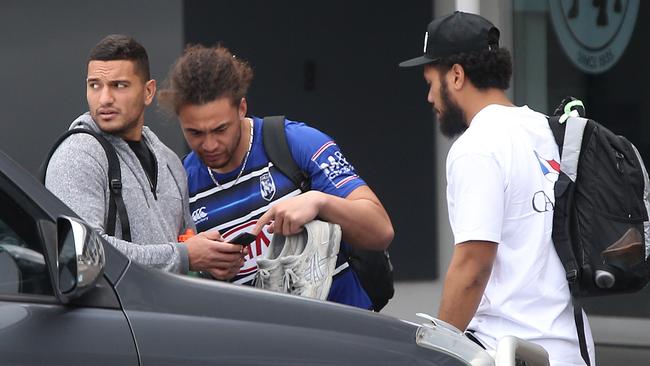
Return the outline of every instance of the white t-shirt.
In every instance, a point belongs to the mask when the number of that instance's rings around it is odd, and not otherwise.
[[[552,365],[584,365],[580,353],[570,294],[563,267],[555,250],[551,238],[554,202],[553,186],[558,177],[559,165],[558,150],[545,116],[526,107],[510,107],[499,105],[488,105],[475,116],[466,132],[453,144],[447,159],[447,195],[450,221],[456,244],[472,240],[491,241],[499,244],[490,278],[477,311],[468,328],[475,331],[474,335],[488,347],[495,348],[500,338],[510,334],[539,344],[548,350]],[[591,334],[585,317],[585,324],[590,354],[594,355]]]

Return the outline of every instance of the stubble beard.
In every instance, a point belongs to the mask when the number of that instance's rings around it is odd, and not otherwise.
[[[122,137],[129,135],[129,131],[130,132],[137,128],[142,128],[139,125],[139,118],[137,118],[128,122],[120,124],[121,123],[114,123],[118,121],[102,121],[97,112],[91,113],[92,118],[100,129],[102,131],[108,134],[114,135]]]
[[[225,167],[229,164],[230,164],[233,159],[235,154],[239,147],[241,142],[241,129],[239,129],[239,133],[237,138],[236,140],[236,144],[232,150],[230,151],[230,155],[227,160],[226,160],[222,163],[220,163],[208,165],[205,158],[202,157],[203,162],[211,169],[216,170],[221,169]],[[237,166],[239,165],[238,163]]]

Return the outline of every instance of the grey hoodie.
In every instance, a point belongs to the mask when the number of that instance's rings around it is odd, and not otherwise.
[[[114,236],[108,236],[104,228],[108,210],[109,191],[107,174],[108,162],[104,150],[95,138],[87,134],[76,134],[69,137],[60,145],[52,156],[47,169],[45,186],[82,218],[99,231],[102,236],[132,260],[147,266],[174,272],[187,273],[189,264],[186,246],[177,243],[178,235],[184,233],[187,228],[195,228],[189,213],[189,204],[186,175],[181,162],[174,152],[162,143],[148,127],[143,127],[143,139],[154,155],[157,162],[157,199],[153,196],[148,180],[139,160],[126,142],[119,137],[102,132],[89,114],[85,112],[71,124],[70,128],[86,128],[99,132],[114,146],[120,162],[123,189],[122,193],[130,223],[132,242],[121,240],[121,226],[118,216]]]

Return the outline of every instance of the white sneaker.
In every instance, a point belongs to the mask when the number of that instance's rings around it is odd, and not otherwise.
[[[254,281],[255,287],[278,292],[284,292],[283,284],[284,268],[279,258],[297,254],[303,251],[305,240],[302,240],[298,237],[300,234],[288,237],[288,238],[280,234],[274,234],[268,249],[266,258],[257,258],[257,264],[258,270]]]
[[[300,234],[288,237],[287,244],[291,243],[292,251],[298,249],[305,248],[294,255],[281,256],[279,260],[284,268],[283,292],[319,299],[326,300],[331,286],[333,273],[336,265],[337,255],[339,251],[341,236],[341,230],[339,225],[316,220],[305,224],[305,230]]]
[[[283,291],[282,283],[283,279],[283,268],[278,259],[274,260],[259,258],[257,260],[258,271],[255,278],[254,285],[255,287],[269,290],[279,292]]]

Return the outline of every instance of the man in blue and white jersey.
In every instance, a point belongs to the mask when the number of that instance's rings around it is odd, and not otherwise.
[[[374,193],[359,176],[333,140],[325,134],[302,123],[285,120],[285,131],[290,152],[298,167],[310,176],[311,190],[302,194],[292,181],[273,166],[266,154],[262,137],[263,119],[246,116],[247,108],[246,93],[254,74],[247,63],[235,57],[224,47],[191,46],[185,50],[170,72],[167,89],[160,93],[159,102],[178,116],[185,137],[192,150],[184,162],[188,177],[190,204],[193,219],[199,232],[218,229],[225,243],[244,231],[257,235],[256,241],[249,246],[244,265],[234,261],[230,267],[210,272],[217,279],[243,284],[252,284],[257,270],[256,259],[265,256],[274,232],[287,236],[300,232],[306,223],[316,218],[340,225],[342,230],[342,243],[328,300],[368,309],[372,308],[371,300],[363,289],[355,272],[348,265],[346,252],[350,245],[361,249],[382,250],[387,248],[393,237],[393,228],[387,213]]]

